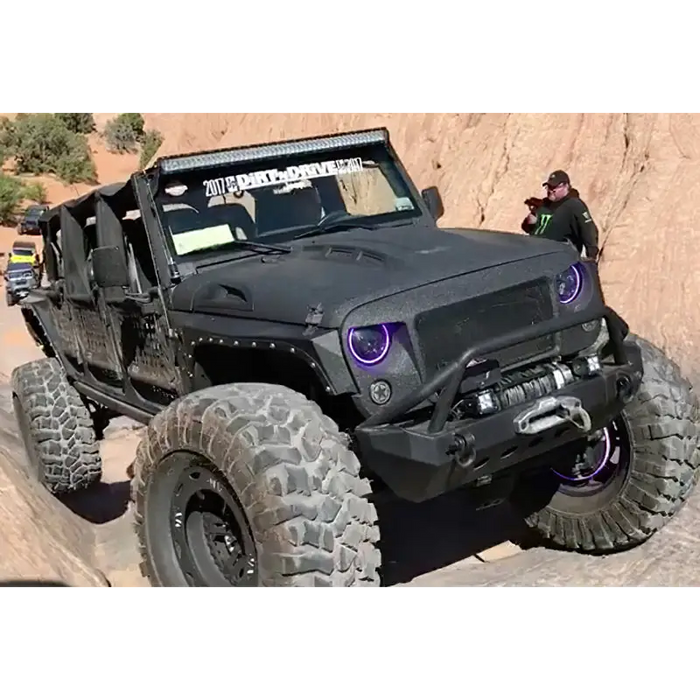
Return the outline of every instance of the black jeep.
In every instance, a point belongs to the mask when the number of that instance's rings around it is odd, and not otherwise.
[[[49,207],[45,205],[33,205],[27,208],[22,218],[17,226],[17,230],[20,235],[40,235],[41,231],[39,225],[39,218],[47,211]]]
[[[391,146],[387,130],[382,129],[162,158],[150,169],[49,210],[41,219],[48,283],[21,304],[27,327],[48,358],[16,368],[13,374],[14,405],[30,459],[40,479],[55,495],[85,487],[101,477],[98,435],[110,417],[121,413],[149,425],[131,472],[136,527],[146,574],[155,586],[262,585],[379,585],[379,531],[373,493],[387,489],[415,503],[461,487],[483,506],[508,499],[546,540],[577,551],[614,552],[645,541],[678,511],[697,482],[699,405],[690,385],[659,349],[629,334],[627,325],[604,301],[595,264],[581,262],[569,246],[510,233],[436,227],[444,208],[436,188],[418,192]]]

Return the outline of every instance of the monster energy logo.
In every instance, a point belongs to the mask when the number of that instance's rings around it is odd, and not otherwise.
[[[549,224],[552,217],[551,212],[546,214],[541,214],[540,219],[538,226],[533,235],[542,235],[546,229]]]

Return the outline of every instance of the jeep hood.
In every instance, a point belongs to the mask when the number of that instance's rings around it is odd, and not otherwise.
[[[242,317],[303,325],[310,309],[321,304],[324,312],[321,327],[338,327],[349,312],[361,305],[381,298],[454,277],[515,262],[543,256],[556,256],[545,267],[561,263],[562,268],[576,259],[575,252],[559,243],[509,233],[462,229],[445,230],[433,227],[412,225],[372,230],[356,229],[332,233],[292,242],[293,252],[288,254],[259,254],[200,269],[175,287],[172,296],[173,309],[178,311]]]

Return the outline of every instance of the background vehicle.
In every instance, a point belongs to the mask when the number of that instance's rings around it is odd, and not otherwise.
[[[17,227],[17,230],[20,235],[42,235],[39,226],[39,218],[50,208],[45,205],[33,205],[28,207]]]
[[[25,298],[30,291],[36,287],[38,283],[35,270],[31,264],[26,262],[13,262],[9,263],[3,275],[5,283],[5,296],[7,305],[12,306],[18,303],[21,299]]]
[[[38,265],[38,257],[36,245],[33,241],[18,239],[13,242],[9,257],[9,262],[26,262],[32,265]]]
[[[435,187],[418,192],[393,149],[385,129],[162,158],[147,171],[54,208],[41,218],[48,283],[21,304],[27,327],[48,358],[17,368],[13,374],[14,405],[28,453],[40,479],[54,494],[84,488],[101,477],[96,431],[114,414],[128,415],[150,426],[138,450],[132,477],[132,497],[145,574],[157,585],[378,585],[380,578],[379,528],[373,494],[386,489],[416,503],[461,488],[482,508],[510,499],[533,529],[550,541],[576,551],[613,552],[645,541],[678,511],[697,481],[699,404],[691,386],[658,348],[631,335],[624,321],[604,303],[595,263],[582,263],[567,245],[508,233],[436,227],[444,207]]]
[[[21,239],[14,241],[8,257],[8,262],[23,263],[27,263],[32,266],[39,280],[42,274],[42,261],[37,249],[35,242]]]

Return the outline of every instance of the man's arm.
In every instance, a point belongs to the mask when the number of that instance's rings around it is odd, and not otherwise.
[[[532,234],[536,227],[536,218],[533,214],[529,214],[521,223],[521,229],[527,234]]]
[[[598,242],[599,231],[585,203],[580,200],[575,200],[574,213],[574,225],[585,248],[588,257],[596,261],[599,253]]]

